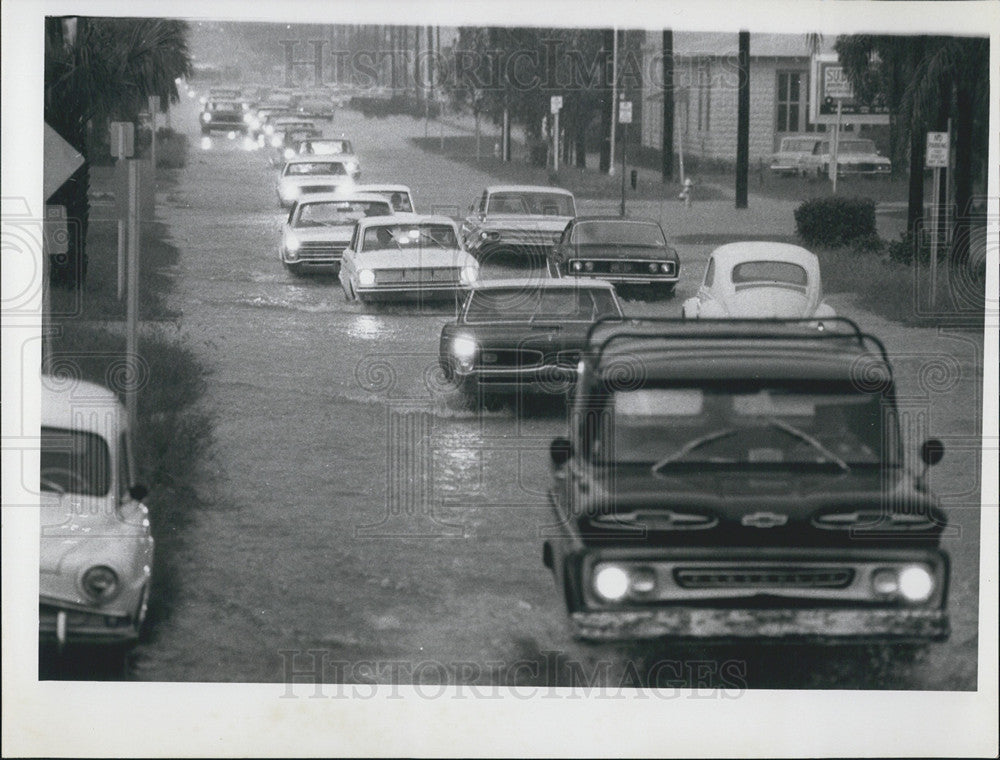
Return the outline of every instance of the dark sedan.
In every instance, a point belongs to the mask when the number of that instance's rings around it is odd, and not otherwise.
[[[622,318],[622,311],[612,286],[607,282],[527,279],[482,281],[472,287],[456,320],[443,326],[439,348],[440,364],[447,378],[468,394],[477,396],[481,393],[532,390],[547,393],[563,393],[574,385],[581,351],[586,344],[587,334],[594,322],[603,318]]]
[[[548,262],[549,272],[555,277],[597,278],[619,285],[639,285],[649,287],[656,294],[671,294],[679,278],[680,262],[676,250],[669,245],[662,229],[656,220],[590,216],[578,217],[569,223],[558,243],[551,251]]]

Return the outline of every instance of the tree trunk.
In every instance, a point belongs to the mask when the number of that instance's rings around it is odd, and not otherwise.
[[[954,237],[955,245],[952,256],[955,264],[964,263],[968,260],[969,248],[968,222],[971,213],[973,177],[972,172],[972,155],[974,108],[973,83],[965,76],[958,80],[956,91],[956,104],[957,108],[955,165],[954,170],[955,196],[955,219],[959,234]]]
[[[749,111],[750,107],[749,58],[750,49],[749,32],[741,30],[739,37],[738,65],[739,71],[736,170],[735,195],[735,208],[740,209],[748,208],[749,139]]]

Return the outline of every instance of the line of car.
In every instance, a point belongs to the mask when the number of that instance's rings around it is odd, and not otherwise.
[[[461,224],[447,216],[417,214],[411,190],[403,185],[360,185],[345,161],[356,159],[348,140],[324,153],[318,134],[286,144],[277,108],[250,129],[282,137],[279,203],[290,208],[279,245],[281,262],[292,272],[335,271],[349,301],[462,299],[455,318],[442,325],[437,350],[442,374],[477,408],[498,395],[531,392],[563,396],[567,406],[567,432],[550,443],[552,522],[543,530],[542,557],[563,600],[573,635],[593,641],[664,637],[712,639],[933,641],[948,637],[949,558],[939,545],[948,520],[926,483],[926,470],[944,456],[942,443],[931,438],[920,447],[921,471],[907,463],[891,365],[882,343],[823,302],[818,259],[802,247],[776,243],[730,243],[711,252],[697,295],[683,302],[681,319],[626,317],[617,290],[639,286],[659,295],[671,295],[679,279],[681,260],[656,220],[577,215],[573,194],[559,188],[503,185],[487,187]],[[145,616],[153,549],[142,486],[136,484],[130,432],[122,406],[107,388],[43,377],[41,479],[43,514],[39,635],[63,645],[70,641],[134,642]],[[481,279],[481,265],[506,259],[530,266],[530,275],[512,279]],[[88,415],[76,414],[83,393]]]

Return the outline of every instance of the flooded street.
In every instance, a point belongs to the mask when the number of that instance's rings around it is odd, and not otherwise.
[[[276,173],[263,156],[217,134],[208,150],[200,150],[195,107],[188,103],[173,114],[187,128],[193,150],[176,186],[161,188],[157,213],[181,254],[171,306],[183,314],[181,328],[212,372],[205,402],[216,418],[214,454],[195,485],[200,500],[170,545],[173,589],[130,659],[130,678],[152,681],[283,682],[290,672],[321,670],[324,682],[371,681],[681,687],[963,689],[975,688],[979,512],[972,508],[954,514],[962,533],[946,543],[952,556],[951,641],[918,650],[872,646],[585,645],[571,640],[560,595],[541,559],[541,532],[551,518],[547,500],[550,439],[565,432],[564,408],[552,399],[474,412],[444,383],[437,366],[437,338],[452,308],[417,311],[402,305],[378,309],[346,301],[336,277],[294,277],[277,258],[283,214],[277,205]],[[326,133],[350,136],[362,161],[362,182],[399,182],[411,186],[419,211],[459,215],[495,178],[414,148],[405,138],[423,134],[423,124],[406,116],[374,121],[342,108]],[[954,383],[932,398],[936,436],[976,437],[981,341],[875,323],[899,368],[901,388],[918,388],[921,367],[912,361],[930,334],[960,367]],[[624,302],[628,315],[678,316],[683,299],[693,295],[711,245],[681,244],[682,279],[672,300]],[[968,468],[971,457],[958,451],[934,471],[933,486],[943,495],[979,491]],[[614,209],[618,201],[581,201],[582,212]],[[526,274],[487,266],[485,277]],[[639,212],[659,216],[662,208],[646,202]],[[676,204],[667,206],[663,226],[669,231]]]

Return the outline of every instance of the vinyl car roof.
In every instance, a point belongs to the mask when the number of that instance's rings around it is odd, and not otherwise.
[[[489,194],[501,192],[542,192],[555,193],[572,196],[571,192],[562,188],[547,186],[517,185],[496,185],[485,188]]]

